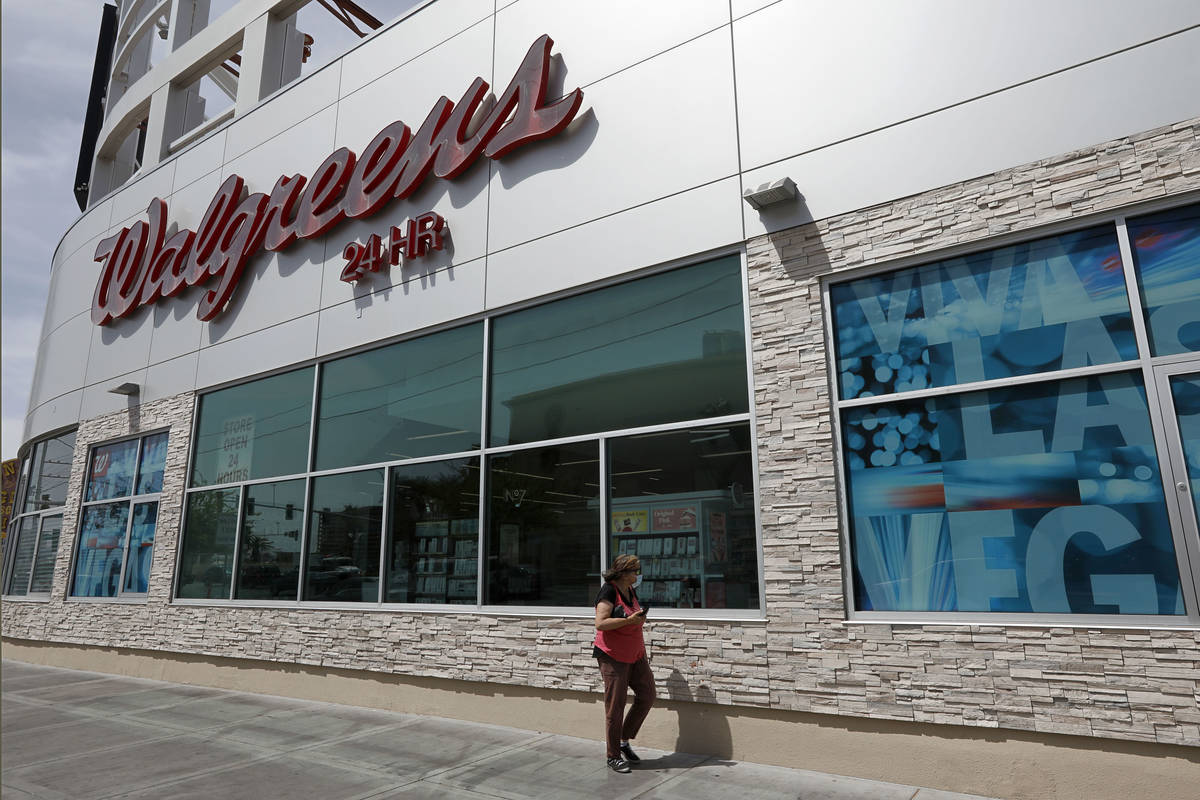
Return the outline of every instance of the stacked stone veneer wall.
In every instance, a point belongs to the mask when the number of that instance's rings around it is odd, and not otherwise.
[[[751,240],[748,252],[767,615],[765,621],[655,622],[648,628],[662,694],[674,699],[888,719],[1019,729],[1200,745],[1200,631],[845,623],[839,521],[819,275],[913,255],[1146,200],[1200,189],[1200,121],[1193,120]],[[5,602],[3,612],[4,637],[273,661],[594,692],[600,684],[590,654],[591,618],[451,613],[172,605],[168,601],[178,542],[193,398],[190,393],[88,421],[80,426],[50,602]],[[82,602],[65,600],[88,445],[137,432],[166,428],[172,430],[149,594],[144,603]]]

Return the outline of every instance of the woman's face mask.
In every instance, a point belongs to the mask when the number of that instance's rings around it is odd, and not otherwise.
[[[634,581],[632,585],[635,588],[639,587],[642,582],[642,574],[637,574]]]

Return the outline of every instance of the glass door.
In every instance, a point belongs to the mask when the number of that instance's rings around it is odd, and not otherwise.
[[[1179,522],[1184,532],[1185,544],[1194,576],[1200,563],[1200,427],[1200,360],[1189,360],[1157,366],[1154,370],[1166,439],[1166,453],[1169,460],[1169,472],[1164,472],[1168,493],[1168,505],[1173,506],[1172,514]]]

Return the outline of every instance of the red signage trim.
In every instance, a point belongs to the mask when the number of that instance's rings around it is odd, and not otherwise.
[[[94,293],[91,320],[103,326],[163,297],[173,297],[187,287],[216,282],[200,299],[196,317],[210,321],[226,307],[249,260],[261,250],[281,251],[297,240],[318,237],[346,218],[362,218],[376,213],[389,201],[410,196],[431,173],[439,178],[453,179],[470,167],[481,155],[497,160],[523,145],[558,134],[572,121],[582,103],[582,91],[577,88],[551,103],[545,103],[552,41],[546,34],[534,41],[504,93],[469,134],[490,85],[477,77],[456,105],[443,95],[414,134],[401,120],[386,125],[358,156],[343,146],[330,155],[314,170],[312,180],[301,174],[280,176],[270,194],[245,194],[245,179],[233,174],[219,187],[196,231],[183,229],[166,239],[167,205],[158,197],[148,204],[146,221],[139,221],[98,243],[94,258],[103,265]]]

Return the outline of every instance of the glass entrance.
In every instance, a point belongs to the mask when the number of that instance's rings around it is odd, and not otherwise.
[[[1154,369],[1168,446],[1169,472],[1164,474],[1169,491],[1167,495],[1173,499],[1181,526],[1185,533],[1186,545],[1193,564],[1200,563],[1200,450],[1200,360],[1188,360],[1183,362],[1161,365]]]

